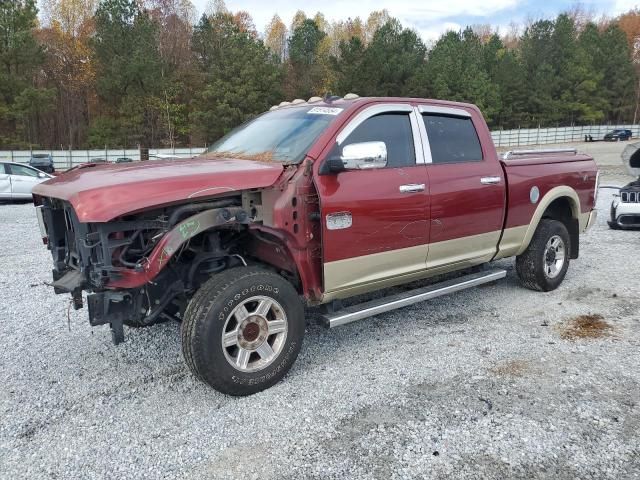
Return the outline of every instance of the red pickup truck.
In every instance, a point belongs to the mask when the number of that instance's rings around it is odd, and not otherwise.
[[[195,375],[218,390],[233,395],[248,395],[273,385],[286,374],[298,354],[305,329],[305,306],[318,306],[327,325],[335,326],[506,276],[504,270],[478,267],[498,259],[515,256],[517,273],[525,287],[546,292],[561,284],[571,259],[579,257],[579,235],[593,223],[598,172],[592,157],[562,150],[508,152],[499,158],[480,110],[471,104],[409,98],[362,98],[350,95],[285,102],[232,131],[197,158],[116,165],[84,165],[34,188],[34,200],[44,239],[53,256],[53,283],[56,293],[71,293],[76,309],[83,306],[82,290],[86,290],[90,325],[110,324],[116,344],[124,339],[123,326],[141,327],[171,318],[180,321],[185,361]],[[341,299],[434,276],[445,279],[414,290],[343,307]]]

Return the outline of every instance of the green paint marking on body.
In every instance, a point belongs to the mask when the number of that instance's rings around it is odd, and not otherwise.
[[[184,239],[190,238],[197,233],[200,228],[200,222],[197,220],[191,220],[184,223],[179,226],[179,231],[183,238]]]

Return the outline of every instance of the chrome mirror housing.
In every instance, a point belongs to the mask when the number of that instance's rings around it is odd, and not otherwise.
[[[375,141],[370,142],[364,142],[347,145],[342,149],[341,159],[345,170],[375,169],[387,167],[387,151],[385,142]]]

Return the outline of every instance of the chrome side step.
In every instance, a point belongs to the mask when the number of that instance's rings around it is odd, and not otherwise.
[[[501,269],[496,269],[488,271],[478,272],[413,290],[347,307],[342,310],[322,315],[322,320],[325,326],[331,328],[372,316],[407,306],[420,302],[498,280],[506,277],[506,271]]]

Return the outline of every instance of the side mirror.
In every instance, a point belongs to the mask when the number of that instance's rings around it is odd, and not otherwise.
[[[38,174],[38,178],[47,178],[47,175],[43,172],[39,172]]]
[[[364,142],[347,145],[343,148],[340,159],[345,170],[374,169],[387,167],[387,151],[385,142],[375,141],[370,142]]]

